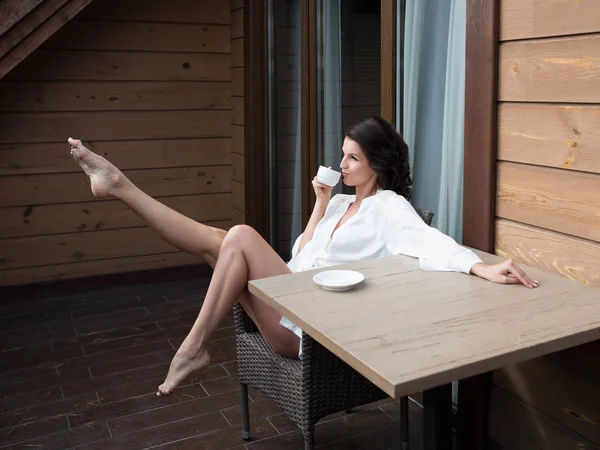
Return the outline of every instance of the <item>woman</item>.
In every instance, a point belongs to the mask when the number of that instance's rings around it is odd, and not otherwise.
[[[532,280],[510,261],[495,265],[486,265],[472,252],[423,222],[409,203],[411,182],[407,145],[391,124],[380,117],[372,117],[354,125],[347,133],[343,145],[343,157],[340,165],[345,184],[356,188],[356,195],[337,195],[330,200],[332,188],[313,180],[316,197],[315,207],[305,230],[295,243],[291,260],[287,265],[261,236],[250,227],[243,225],[234,227],[228,232],[198,223],[174,211],[142,192],[113,165],[84,147],[80,141],[69,138],[72,155],[90,178],[92,192],[97,197],[115,197],[123,201],[166,241],[183,250],[201,257],[213,267],[214,273],[203,304],[195,323],[174,357],[164,383],[159,386],[157,395],[170,394],[182,380],[191,373],[210,366],[210,357],[206,348],[207,342],[236,301],[240,302],[276,352],[287,357],[298,358],[301,330],[270,307],[254,298],[246,288],[249,280],[399,253],[419,258],[422,269],[463,271],[497,283],[521,283],[530,288],[537,287],[537,281]]]

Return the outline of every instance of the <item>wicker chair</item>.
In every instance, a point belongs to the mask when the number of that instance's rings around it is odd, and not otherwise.
[[[304,436],[305,450],[314,450],[314,427],[317,421],[330,414],[347,410],[385,398],[386,394],[344,362],[305,333],[302,336],[302,360],[285,358],[274,352],[240,304],[236,303],[234,307],[238,377],[241,388],[242,436],[245,440],[250,439],[248,396],[248,386],[258,389],[278,404],[300,428]],[[408,449],[408,397],[401,399],[401,440],[403,449]],[[430,224],[433,217],[433,212],[416,209],[426,224]]]

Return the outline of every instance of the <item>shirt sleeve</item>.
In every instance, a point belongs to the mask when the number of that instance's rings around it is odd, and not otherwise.
[[[388,251],[393,254],[401,254],[419,258],[420,266],[422,270],[457,271],[468,273],[474,264],[482,261],[473,251],[458,244],[455,240],[436,229],[427,225],[404,197],[398,195],[388,199],[385,203],[385,238]]]

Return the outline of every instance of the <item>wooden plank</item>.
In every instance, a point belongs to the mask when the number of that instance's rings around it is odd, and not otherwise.
[[[82,173],[48,174],[2,177],[0,179],[0,207],[13,206],[31,206],[48,204],[85,202],[94,200],[89,187],[89,179]],[[231,166],[212,166],[210,167],[193,167],[124,171],[125,175],[150,196],[154,197],[231,192]]]
[[[499,100],[506,101],[559,102],[600,103],[600,34],[585,36],[502,43],[499,52]]]
[[[579,0],[575,1],[553,0],[502,0],[501,4],[500,35],[500,40],[508,40],[534,38],[554,36],[580,34],[600,31],[600,3],[595,0]]]
[[[128,206],[117,200],[76,203],[44,205],[32,207],[14,207],[4,208],[2,212],[2,221],[0,225],[0,239],[56,234],[61,234],[125,228],[130,228],[144,226],[145,222],[138,216],[132,212]],[[212,194],[168,197],[164,198],[158,197],[157,200],[175,210],[199,222],[229,220],[231,213],[231,193]]]
[[[48,281],[55,281],[101,275],[180,266],[203,263],[202,258],[182,252],[170,252],[153,255],[136,256],[105,260],[79,262],[67,264],[61,264],[30,268],[7,270],[0,272],[0,286],[18,285]]]
[[[230,109],[230,82],[182,82],[172,81],[154,82],[139,82],[127,81],[123,82],[61,81],[56,82],[36,81],[17,81],[3,80],[0,84],[0,111],[6,112],[51,111],[153,110],[212,109]]]
[[[232,110],[231,108],[232,120],[233,125],[244,125],[244,97],[232,97],[231,100]]]
[[[229,165],[231,161],[230,149],[231,143],[229,138],[204,138],[202,139],[185,139],[129,141],[83,141],[86,146],[105,157],[122,170],[131,169],[145,169],[194,166]],[[20,144],[0,144],[0,175],[11,175],[45,173],[70,172],[81,173],[80,167],[74,162],[68,150],[68,144],[64,143]]]
[[[597,211],[600,200],[600,175],[574,172],[509,162],[499,162],[498,167],[497,202],[497,216],[579,237],[600,241],[600,216]]]
[[[232,11],[238,9],[243,8],[243,0],[230,0],[230,6]]]
[[[231,41],[231,67],[234,68],[244,67],[244,38],[239,38]]]
[[[554,419],[561,424],[592,442],[600,443],[600,385],[597,379],[586,375],[576,370],[569,369],[558,364],[547,358],[540,358],[515,365],[512,365],[494,372],[494,384],[506,392],[517,398],[536,410]]]
[[[15,11],[17,15],[24,14],[20,17],[13,16],[12,20],[19,20],[18,24],[11,25],[6,31],[6,33],[2,32],[2,38],[0,41],[0,57],[4,56],[30,34],[54,13],[64,5],[69,0],[46,0],[42,1],[36,0],[27,0],[19,6],[14,5],[15,1],[11,0],[11,3],[3,3],[0,7],[3,10],[10,8],[12,3],[14,7],[23,9],[20,11]],[[0,30],[5,26],[5,22],[0,19]],[[6,25],[11,24],[11,18],[8,18]],[[27,13],[26,8],[33,6]],[[34,3],[39,4],[34,7]]]
[[[215,53],[229,53],[231,49],[230,40],[230,29],[228,25],[214,25],[173,23],[109,21],[91,20],[74,20],[58,32],[44,44],[41,48],[56,50],[113,50],[136,51],[165,51]]]
[[[242,212],[245,212],[245,197],[244,192],[245,188],[244,184],[237,181],[231,181],[232,197],[232,204],[234,208]]]
[[[539,449],[550,450],[581,449],[591,450],[597,448],[595,444],[578,435],[566,427],[499,389],[494,387],[492,391],[489,424],[489,437],[495,441],[497,446],[492,448],[500,450],[524,450]],[[552,392],[546,394],[552,397]]]
[[[498,137],[498,158],[502,160],[581,171],[600,173],[600,117],[600,106],[582,105],[547,105],[502,103],[499,108]]]
[[[244,156],[236,153],[232,153],[232,176],[233,180],[244,184],[244,172],[245,168],[244,161]]]
[[[0,5],[0,36],[2,36],[6,31],[12,27],[41,3],[44,0],[4,0]]]
[[[29,267],[108,259],[132,256],[150,255],[175,251],[174,247],[164,241],[149,227],[96,231],[85,233],[79,233],[6,239],[0,240],[0,278],[4,270]],[[230,225],[230,220],[225,221],[207,222],[207,225],[227,229]]]
[[[81,18],[89,19],[120,20],[162,22],[198,23],[205,24],[230,24],[229,2],[215,2],[180,0],[172,0],[168,2],[161,0],[129,0],[125,1],[119,0],[101,0],[92,4],[90,8],[81,14]]]
[[[64,142],[70,136],[80,137],[85,140],[117,140],[222,137],[230,137],[230,112],[225,110],[212,111],[117,111],[73,113],[69,112],[53,113],[0,113],[0,143]]]
[[[68,22],[93,0],[70,0],[49,17],[39,26],[16,45],[0,59],[0,79],[8,73],[35,50],[45,41]]]
[[[244,33],[243,26],[243,9],[238,9],[231,12],[231,38],[233,39],[243,37]]]
[[[232,208],[232,225],[245,224],[245,216],[244,212],[239,210],[236,208]]]
[[[232,68],[231,95],[238,96],[244,96],[244,71],[243,67],[241,68]]]
[[[84,51],[61,51],[39,50],[24,61],[10,74],[9,79],[18,79],[39,80],[41,76],[39,68],[44,67],[43,80],[105,80],[116,81],[120,80],[149,81],[229,81],[231,76],[229,54],[191,53],[111,52],[107,51],[90,52]]]
[[[233,153],[244,154],[244,128],[243,126],[232,124],[232,128],[231,149]]]
[[[496,223],[496,253],[501,256],[555,273],[583,283],[590,286],[600,287],[600,244],[595,242],[568,236],[534,227],[520,224],[504,219],[499,219]]]

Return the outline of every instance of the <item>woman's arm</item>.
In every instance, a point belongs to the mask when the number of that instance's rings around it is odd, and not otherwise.
[[[328,206],[333,188],[317,181],[315,176],[312,182],[316,197],[316,202],[308,223],[303,233],[298,250],[298,254],[303,248],[313,237],[314,232],[319,222],[323,217]]]

